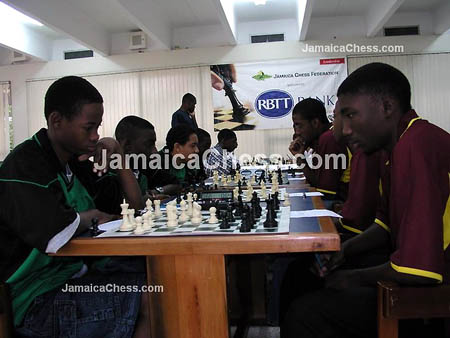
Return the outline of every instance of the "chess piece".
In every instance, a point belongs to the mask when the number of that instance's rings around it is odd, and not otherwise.
[[[147,211],[143,216],[143,228],[145,232],[150,232],[154,224],[153,221],[151,213],[151,211]]]
[[[160,205],[161,201],[159,200],[155,200],[154,203],[154,214],[155,218],[158,218],[162,216],[162,212],[160,208]]]
[[[233,213],[233,207],[230,205],[228,205],[226,213],[226,218],[227,218],[229,222],[235,222],[235,219]]]
[[[152,202],[150,199],[147,199],[146,204],[145,202],[146,206],[146,210],[149,211],[153,211]]]
[[[287,207],[291,205],[289,197],[289,193],[286,192],[284,195],[284,199],[283,206]]]
[[[229,220],[227,216],[224,211],[219,212],[222,213],[221,222],[219,228],[220,226],[220,229],[230,229]]]
[[[193,195],[193,201],[197,201],[198,199],[198,195],[199,194],[195,193]]]
[[[137,216],[139,217],[136,217],[136,228],[134,230],[134,234],[139,235],[141,235],[145,233],[145,231],[143,227],[142,221],[142,217],[141,216]]]
[[[192,217],[193,213],[193,198],[192,193],[189,192],[187,195],[187,215],[190,217]]]
[[[267,192],[265,183],[263,182],[261,185],[261,198],[266,199],[267,199]]]
[[[133,227],[130,221],[129,214],[129,208],[128,210],[129,204],[124,200],[123,199],[123,203],[120,205],[122,209],[121,214],[123,218],[123,220],[121,226],[120,225],[119,231],[132,231],[133,229]]]
[[[180,204],[180,206],[181,214],[179,218],[179,223],[182,224],[188,221],[189,219],[189,217],[187,213],[187,206],[186,201],[182,200]]]
[[[201,224],[202,220],[201,211],[201,206],[196,202],[194,202],[193,205],[193,215],[191,219],[191,221],[192,225],[196,226]]]
[[[210,214],[210,216],[208,220],[209,225],[210,224],[214,224],[218,223],[218,219],[216,215],[216,213],[217,209],[215,207],[211,207],[209,210]]]
[[[174,227],[178,226],[178,219],[176,211],[176,206],[170,205],[168,203],[167,208],[167,217],[168,221],[167,223],[167,227]]]
[[[135,215],[135,210],[133,209],[129,209],[128,212],[129,221],[131,225],[132,229],[130,230],[134,230],[136,226]]]
[[[267,210],[266,219],[264,223],[264,227],[267,228],[273,228],[278,226],[278,222],[276,220],[276,214],[274,208],[274,200],[270,199],[266,201],[267,205]]]
[[[91,221],[91,236],[94,237],[98,236],[102,231],[100,231],[98,227],[98,222],[99,224],[98,218],[93,218]]]
[[[238,182],[238,190],[240,196],[242,193],[242,184],[240,180]]]
[[[277,192],[273,195],[274,209],[275,211],[279,211],[280,209],[280,204],[279,197],[278,199],[279,193]]]
[[[237,187],[233,189],[233,200],[236,201],[238,200],[239,194],[239,190]]]

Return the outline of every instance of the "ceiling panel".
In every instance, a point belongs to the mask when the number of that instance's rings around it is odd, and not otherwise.
[[[267,0],[266,5],[256,5],[252,2],[239,2],[235,4],[235,11],[237,22],[262,21],[286,19],[295,19],[297,14],[296,0]]]

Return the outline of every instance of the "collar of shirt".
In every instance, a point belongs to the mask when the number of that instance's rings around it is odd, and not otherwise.
[[[415,110],[411,109],[402,116],[398,124],[397,131],[398,139],[400,139],[400,138],[407,129],[408,128],[411,121],[412,120],[418,117],[417,112],[416,114]]]

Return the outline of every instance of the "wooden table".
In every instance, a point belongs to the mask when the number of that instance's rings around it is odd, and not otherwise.
[[[330,217],[320,217],[319,220],[321,232],[296,233],[271,235],[215,236],[189,236],[153,238],[75,238],[57,252],[59,256],[146,256],[148,285],[163,285],[164,293],[149,293],[152,338],[228,338],[228,325],[225,262],[225,255],[246,254],[304,252],[336,251],[340,249],[340,240]],[[322,200],[318,197],[312,197],[314,208],[323,208]],[[294,181],[287,189],[306,187]]]

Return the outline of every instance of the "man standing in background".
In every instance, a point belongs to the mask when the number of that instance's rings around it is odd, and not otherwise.
[[[183,97],[181,107],[177,111],[173,113],[172,117],[171,126],[173,128],[180,124],[186,124],[196,131],[198,127],[195,116],[195,111],[196,99],[194,95],[190,93],[186,93]]]

